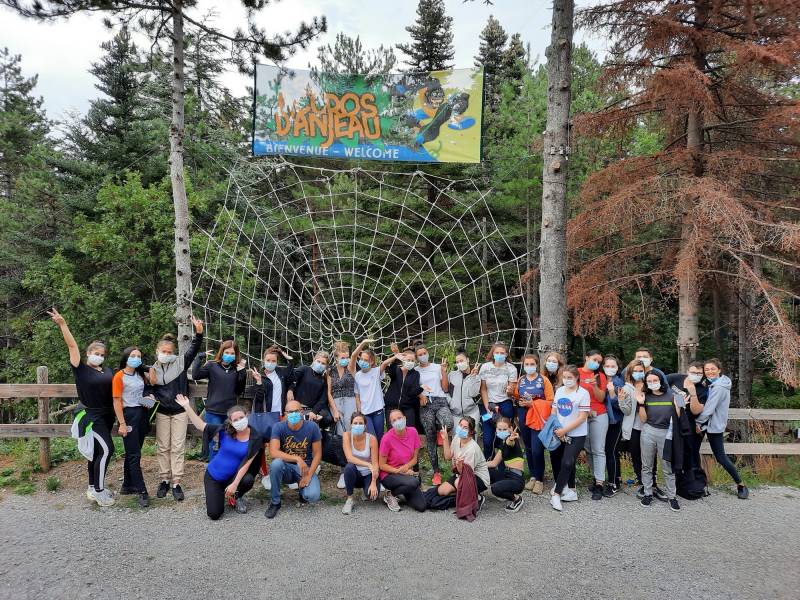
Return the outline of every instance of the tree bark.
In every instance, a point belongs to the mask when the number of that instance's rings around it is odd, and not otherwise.
[[[172,85],[172,115],[170,127],[170,172],[175,220],[174,245],[176,276],[176,319],[178,326],[178,345],[180,354],[186,351],[192,335],[190,321],[191,311],[189,302],[191,295],[191,266],[189,240],[189,211],[184,176],[184,164],[183,159],[185,86],[184,69],[184,55],[183,0],[173,0],[172,5],[173,80]]]
[[[740,286],[738,308],[738,405],[743,408],[751,406],[752,385],[754,373],[753,364],[753,347],[752,328],[754,317],[754,308],[756,296],[752,286],[746,283]],[[753,257],[753,270],[756,275],[761,275],[761,261],[760,257]]]
[[[566,220],[567,216],[566,185],[569,145],[569,127],[571,92],[571,57],[573,30],[574,0],[554,0],[553,7],[551,42],[546,51],[548,76],[547,121],[544,136],[543,161],[543,184],[539,290],[540,312],[540,333],[539,352],[543,354],[554,349],[564,353],[567,347],[567,326],[568,322],[566,294]]]

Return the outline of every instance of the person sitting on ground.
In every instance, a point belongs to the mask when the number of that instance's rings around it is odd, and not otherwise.
[[[234,505],[236,512],[243,514],[247,512],[247,505],[243,497],[253,486],[260,464],[260,458],[263,451],[263,441],[259,434],[248,425],[247,410],[237,404],[228,409],[226,420],[221,424],[207,423],[196,414],[188,397],[178,394],[175,401],[183,408],[192,424],[203,433],[203,441],[204,451],[212,441],[218,442],[218,451],[208,464],[204,478],[204,485],[207,515],[212,520],[217,520],[223,515],[226,500]]]
[[[462,468],[465,464],[471,468],[476,478],[476,483],[479,496],[479,510],[486,498],[482,495],[490,484],[489,468],[480,446],[475,440],[476,422],[470,417],[461,417],[456,424],[452,441],[448,441],[448,434],[446,428],[442,426],[441,433],[443,442],[443,453],[445,460],[451,461],[452,469],[452,476],[437,487],[438,496],[446,496],[455,495],[460,483]]]
[[[384,500],[390,510],[397,513],[401,508],[396,497],[400,495],[404,496],[406,503],[419,512],[424,512],[427,506],[425,498],[421,490],[419,477],[414,475],[413,467],[417,464],[419,450],[421,446],[420,438],[415,428],[407,426],[405,416],[402,410],[395,408],[389,414],[391,428],[382,438],[379,450],[379,460],[381,483],[385,489]]]
[[[271,503],[264,515],[269,519],[275,518],[281,506],[280,485],[298,483],[300,503],[316,503],[320,498],[320,485],[317,472],[322,456],[322,436],[318,425],[313,421],[304,419],[303,408],[299,401],[293,400],[286,404],[286,420],[272,426],[269,450],[272,460],[270,465]]]
[[[353,507],[353,500],[352,496],[355,488],[359,486],[363,491],[364,497],[374,501],[378,497],[379,455],[379,449],[376,437],[367,431],[366,418],[359,412],[353,412],[348,428],[343,435],[343,449],[348,462],[344,470],[344,479],[346,491],[346,500],[341,513],[348,515],[352,513]]]
[[[508,512],[518,512],[523,505],[524,473],[523,451],[521,446],[518,432],[512,429],[512,421],[505,417],[501,417],[496,424],[496,435],[494,449],[495,455],[488,463],[491,485],[491,492],[496,497],[510,501],[504,509]]]

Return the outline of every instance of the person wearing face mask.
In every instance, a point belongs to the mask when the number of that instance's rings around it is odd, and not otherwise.
[[[366,418],[360,412],[356,412],[351,415],[350,428],[343,433],[343,448],[348,463],[344,471],[344,475],[346,491],[346,500],[342,510],[343,514],[348,515],[352,513],[354,504],[352,496],[356,487],[362,488],[364,499],[376,500],[378,495],[379,457],[379,444],[375,436],[367,432],[367,425]]]
[[[553,389],[554,390],[561,386],[562,373],[561,372],[566,363],[562,355],[557,352],[548,352],[544,357],[543,363],[544,367],[542,375],[549,380]]]
[[[420,344],[416,348],[415,352],[418,363],[416,369],[420,375],[420,381],[423,391],[420,401],[420,417],[422,426],[425,433],[427,449],[432,468],[432,485],[438,486],[442,481],[439,463],[437,438],[439,430],[443,428],[448,431],[453,428],[453,418],[445,390],[448,388],[447,369],[448,365],[446,359],[439,364],[430,361],[429,352],[425,346]]]
[[[671,510],[679,512],[680,506],[676,498],[676,482],[670,461],[664,459],[664,448],[668,436],[674,432],[671,426],[673,413],[679,413],[680,409],[676,404],[671,390],[664,385],[657,373],[651,371],[645,375],[646,391],[638,391],[636,395],[637,409],[642,426],[640,442],[641,446],[643,495],[640,503],[646,507],[651,505],[656,477],[653,471],[653,463],[660,458],[666,489],[666,494]]]
[[[539,361],[537,355],[529,354],[523,357],[522,365],[523,373],[516,386],[512,386],[511,392],[517,407],[517,417],[519,436],[524,444],[530,478],[525,488],[540,496],[543,492],[543,484],[545,465],[544,455],[545,449],[538,436],[550,415],[553,398],[553,389],[549,380],[539,373]]]
[[[480,379],[478,375],[479,364],[470,369],[470,362],[465,350],[461,348],[455,356],[455,369],[450,371],[448,375],[448,393],[450,409],[455,418],[463,416],[469,416],[477,423],[480,419],[480,411],[478,406],[480,402]]]
[[[580,374],[578,368],[573,365],[567,365],[562,371],[562,386],[556,390],[551,414],[558,419],[559,426],[555,429],[555,433],[562,443],[551,455],[557,467],[554,471],[556,475],[556,482],[551,494],[551,506],[558,511],[562,511],[562,501],[574,501],[578,499],[575,487],[575,464],[577,456],[583,448],[588,432],[587,420],[589,416],[591,403],[589,392],[579,385]]]
[[[124,349],[120,362],[119,370],[115,374],[112,381],[112,392],[114,403],[114,408],[119,426],[118,433],[122,437],[125,450],[123,483],[119,493],[125,495],[134,494],[138,495],[138,503],[141,508],[149,507],[149,498],[140,464],[142,447],[146,436],[150,429],[147,408],[152,407],[155,399],[150,395],[145,397],[146,384],[141,351],[138,347],[132,346]]]
[[[646,373],[655,372],[660,378],[665,386],[669,386],[666,374],[660,369],[653,367],[653,357],[652,353],[648,348],[640,347],[635,352],[634,360],[640,361],[645,367]],[[623,378],[625,375],[625,371],[623,371]]]
[[[367,430],[375,437],[379,445],[384,433],[385,409],[384,395],[382,386],[387,368],[396,361],[396,357],[392,356],[383,361],[380,365],[376,366],[376,354],[366,346],[374,341],[368,339],[361,342],[351,357],[349,367],[354,376],[356,397],[359,410],[364,416],[366,420]]]
[[[586,441],[586,449],[589,460],[589,466],[594,478],[594,484],[589,486],[593,501],[603,499],[605,476],[605,442],[609,423],[605,399],[608,381],[605,373],[601,370],[602,356],[598,350],[591,350],[586,353],[584,366],[579,369],[579,385],[589,393],[590,399],[590,412],[588,420],[588,435]]]
[[[239,397],[245,388],[247,378],[246,363],[242,358],[237,344],[232,340],[227,340],[222,342],[213,359],[202,364],[200,355],[195,359],[192,371],[193,381],[208,380],[207,396],[205,403],[204,416],[207,423],[217,425],[223,423],[227,417],[228,410],[237,403]],[[209,460],[213,459],[218,448],[214,442],[209,448]]]
[[[329,368],[328,381],[328,389],[329,405],[333,405],[335,411],[332,416],[336,424],[336,432],[340,435],[349,430],[351,414],[360,410],[356,399],[354,373],[350,370],[351,362],[350,348],[344,341],[338,341],[334,344],[333,363]],[[339,481],[343,484],[343,480]]]
[[[419,410],[423,389],[420,384],[420,375],[416,368],[415,356],[413,348],[405,348],[401,353],[397,343],[392,343],[391,348],[393,359],[386,368],[386,373],[389,377],[390,382],[385,395],[385,405],[387,425],[390,429],[389,411],[399,408],[405,416],[408,426],[416,427],[416,416]]]
[[[702,468],[700,453],[700,447],[703,435],[697,434],[695,409],[699,415],[706,402],[708,394],[708,383],[704,378],[703,365],[702,361],[695,361],[688,366],[686,374],[680,373],[668,374],[667,379],[670,387],[676,387],[684,393],[688,407],[686,412],[690,427],[691,434],[689,438],[689,455],[690,465],[692,469]]]
[[[76,420],[84,410],[87,421],[83,426],[87,427],[90,422],[93,442],[93,454],[87,465],[88,477],[87,498],[103,507],[113,506],[114,498],[105,486],[105,479],[109,461],[114,452],[114,446],[111,436],[114,420],[114,407],[112,389],[113,375],[111,369],[102,366],[106,353],[106,347],[102,342],[94,341],[85,350],[85,363],[81,359],[80,350],[64,318],[56,309],[52,308],[48,314],[60,329],[69,353],[69,361],[75,381],[80,410],[76,416]]]
[[[606,472],[607,472],[606,484],[602,494],[606,497],[613,497],[621,488],[621,472],[620,443],[624,413],[619,403],[618,392],[625,386],[625,382],[621,375],[621,364],[615,356],[609,354],[603,358],[603,372],[607,379],[605,394],[606,405],[609,424],[605,441]]]
[[[523,467],[523,451],[519,442],[519,435],[517,431],[512,430],[512,421],[502,416],[497,423],[494,450],[495,454],[492,460],[488,463],[491,482],[491,492],[495,497],[510,500],[504,509],[508,512],[518,512],[524,504],[522,493],[524,488]]]
[[[743,483],[735,466],[725,453],[723,439],[727,424],[730,401],[731,380],[723,374],[721,362],[715,358],[704,361],[703,366],[705,379],[708,383],[708,394],[704,406],[695,400],[691,400],[690,409],[696,415],[695,422],[695,431],[702,441],[703,433],[707,436],[715,459],[728,473],[734,481],[737,487],[737,497],[741,499],[747,499],[749,495],[749,490]]]
[[[328,379],[327,370],[329,358],[328,352],[320,351],[315,354],[313,362],[310,366],[304,365],[294,369],[293,378],[289,393],[288,398],[296,400],[304,407],[306,417],[315,422],[321,427],[326,427],[332,423],[331,416],[335,408],[329,401],[328,392]]]
[[[446,428],[442,427],[441,434],[444,441],[443,448],[444,459],[452,463],[452,476],[436,488],[438,496],[450,496],[455,495],[459,486],[463,466],[468,464],[475,476],[478,494],[479,510],[483,505],[485,498],[482,494],[490,485],[489,467],[481,448],[474,438],[476,426],[475,420],[470,417],[461,417],[455,426],[453,439],[449,442],[449,436]]]
[[[294,371],[292,357],[275,345],[265,350],[262,359],[262,370],[252,369],[250,371],[256,386],[251,412],[249,416],[250,426],[256,430],[267,443],[271,436],[271,428],[280,421],[285,409]],[[285,366],[278,366],[278,360],[281,355],[286,362]]]
[[[408,426],[404,412],[396,408],[389,413],[391,429],[385,433],[380,443],[379,452],[379,462],[381,483],[385,491],[383,499],[389,509],[394,512],[402,510],[396,496],[402,495],[407,505],[419,512],[425,512],[427,505],[426,500],[421,490],[419,477],[414,475],[414,468],[418,463],[418,455],[421,444],[419,436],[415,428]]]
[[[287,401],[286,410],[286,420],[272,426],[269,450],[272,461],[270,465],[271,493],[271,502],[265,513],[266,518],[271,519],[275,517],[281,507],[281,499],[280,490],[281,484],[290,484],[297,483],[300,503],[316,503],[320,498],[320,485],[317,473],[322,457],[322,435],[319,427],[313,420],[305,419],[302,406],[297,400]]]
[[[515,415],[514,405],[508,391],[510,385],[517,385],[517,369],[507,361],[508,355],[507,345],[497,341],[490,350],[492,360],[483,364],[478,372],[481,380],[481,396],[482,402],[481,413],[484,453],[487,459],[491,457],[493,453],[495,426],[494,420],[500,416],[513,419]]]
[[[203,434],[203,444],[205,448],[213,441],[217,441],[219,450],[208,463],[204,478],[204,484],[207,515],[211,520],[218,520],[224,513],[226,500],[235,507],[236,512],[242,514],[247,513],[247,505],[243,496],[252,489],[261,461],[264,443],[259,433],[250,427],[246,410],[242,406],[235,405],[229,408],[224,423],[206,423],[195,413],[188,398],[179,394],[176,400],[185,410],[191,423]]]
[[[157,402],[156,427],[157,460],[161,482],[157,490],[157,498],[165,498],[171,486],[173,498],[177,501],[184,500],[184,493],[180,484],[184,473],[185,446],[188,418],[183,407],[176,402],[177,394],[188,395],[187,372],[199,352],[203,337],[203,322],[191,316],[195,334],[187,351],[182,355],[178,355],[174,336],[167,334],[162,337],[156,348],[157,361],[148,370],[149,382]]]

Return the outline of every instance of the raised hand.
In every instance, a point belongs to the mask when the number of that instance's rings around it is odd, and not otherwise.
[[[190,318],[195,331],[198,334],[202,334],[204,329],[203,321],[199,319],[196,318],[192,315]]]
[[[185,408],[189,407],[190,403],[190,402],[189,398],[182,394],[177,394],[176,399],[177,404],[184,408]]]
[[[57,311],[55,307],[53,307],[52,310],[47,311],[47,313],[56,324],[60,327],[66,325],[65,318]]]
[[[242,358],[239,362],[237,366],[237,370],[240,371],[246,368],[247,364],[247,363],[246,359]]]
[[[262,383],[262,379],[261,375],[257,369],[253,368],[250,369],[250,374],[251,374],[255,382],[259,385]]]
[[[393,342],[390,346],[391,352],[396,355],[400,353],[400,349],[397,343]]]

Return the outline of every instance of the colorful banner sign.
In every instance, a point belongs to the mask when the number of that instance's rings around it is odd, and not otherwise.
[[[368,76],[335,74],[256,65],[252,150],[254,155],[286,155],[395,161],[454,163],[480,163],[483,87],[483,70],[478,68],[407,74],[395,74]]]

